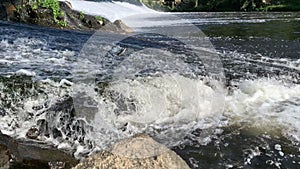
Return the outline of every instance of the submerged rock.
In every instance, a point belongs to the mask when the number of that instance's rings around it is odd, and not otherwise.
[[[102,151],[88,158],[83,162],[79,164],[72,169],[105,169],[109,168],[120,169],[178,169],[189,169],[189,166],[174,152],[162,145],[158,143],[148,136],[143,135],[139,135],[130,139],[126,139],[115,144],[107,151]]]

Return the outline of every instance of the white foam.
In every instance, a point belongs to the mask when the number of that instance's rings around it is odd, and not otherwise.
[[[12,64],[14,62],[9,60],[4,59],[0,59],[0,64]]]
[[[105,97],[98,99],[98,112],[95,116],[93,124],[94,128],[91,136],[96,142],[97,146],[102,148],[114,141],[118,139],[128,137],[134,134],[145,132],[151,132],[151,130],[156,130],[160,128],[169,128],[166,132],[156,133],[156,137],[161,139],[164,144],[170,146],[179,143],[182,139],[189,131],[193,126],[202,124],[203,129],[208,128],[213,126],[217,126],[218,121],[211,120],[221,115],[220,105],[222,109],[222,103],[218,105],[217,103],[224,93],[218,91],[207,85],[205,80],[190,79],[176,74],[171,76],[167,75],[161,77],[143,78],[132,80],[127,80],[117,81],[109,86],[107,89],[108,92],[117,94],[116,98],[112,99],[108,97],[110,94]],[[126,123],[126,131],[120,130]],[[120,103],[127,106],[121,107]]]
[[[246,122],[250,126],[261,129],[262,131],[269,132],[280,132],[290,138],[300,141],[300,110],[299,106],[300,102],[300,85],[292,84],[286,84],[283,82],[274,79],[270,79],[262,78],[263,79],[250,80],[246,80],[239,83],[239,88],[233,91],[233,94],[226,97],[226,108],[224,113],[229,118],[232,123]]]
[[[13,74],[17,74],[30,76],[34,76],[39,73],[38,70],[30,70],[33,64],[37,69],[42,68],[59,66],[60,67],[67,67],[73,64],[72,59],[76,52],[63,49],[64,50],[51,49],[46,42],[40,39],[32,38],[17,38],[11,42],[4,40],[0,41],[0,46],[1,50],[0,55],[0,65],[4,65],[8,70],[4,73]],[[12,65],[19,71],[13,70],[13,71],[8,67]]]
[[[20,112],[13,115],[2,118],[0,125],[2,132],[21,137],[25,137],[26,131],[38,120],[46,117],[40,116],[29,121],[25,118],[27,113],[37,114],[45,110],[36,111],[31,108],[35,105],[42,105],[46,102],[51,105],[55,103],[58,99],[69,93],[71,88],[75,87],[76,91],[84,91],[86,96],[92,100],[97,108],[95,114],[91,120],[91,125],[93,125],[93,130],[86,129],[86,134],[85,139],[94,141],[96,146],[94,149],[103,149],[119,139],[129,137],[137,133],[145,132],[154,136],[162,143],[168,146],[173,146],[184,142],[187,135],[195,129],[208,130],[201,135],[191,139],[205,145],[210,142],[214,135],[223,132],[220,130],[214,130],[210,131],[210,129],[235,124],[243,124],[257,128],[271,135],[274,132],[281,133],[288,138],[296,141],[300,141],[300,107],[300,85],[294,84],[286,83],[273,79],[262,78],[254,80],[244,80],[239,83],[237,88],[233,90],[231,94],[226,95],[224,112],[220,111],[222,106],[218,96],[225,94],[220,92],[206,83],[209,79],[191,79],[175,74],[156,77],[150,77],[138,78],[134,80],[124,80],[113,82],[106,88],[106,92],[111,92],[116,94],[114,98],[110,98],[108,93],[101,96],[94,90],[95,86],[88,84],[79,84],[75,83],[64,88],[59,87],[59,82],[55,82],[48,80],[43,81],[48,100],[42,95],[37,98],[24,100],[24,109],[20,109]],[[80,153],[90,151],[83,145],[67,141],[50,138],[48,140],[62,148],[76,148],[76,156],[80,157]],[[15,128],[11,124],[13,118],[18,119],[18,124],[21,128]],[[51,125],[59,127],[62,124],[58,117]],[[85,105],[86,101],[81,98],[80,103]],[[128,106],[125,109],[120,103]],[[129,107],[134,104],[136,107]],[[51,82],[52,86],[47,84]]]
[[[77,0],[67,0],[71,3],[74,10],[80,11],[84,13],[97,16],[101,16],[113,22],[113,21],[127,17],[133,15],[148,13],[152,13],[156,11],[150,9],[143,5],[140,6],[128,3],[129,2],[120,2],[116,1],[108,2],[107,1],[101,2],[96,2]]]
[[[20,75],[32,76],[36,76],[36,73],[35,72],[23,69],[21,69],[15,72],[17,73],[15,74]]]

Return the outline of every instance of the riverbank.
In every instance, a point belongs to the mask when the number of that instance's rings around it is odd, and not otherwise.
[[[261,168],[299,168],[299,140],[300,127],[298,122],[300,101],[299,40],[300,13],[245,12],[219,13],[201,13],[177,13],[178,18],[184,18],[188,24],[180,22],[171,22],[165,14],[159,17],[147,16],[134,22],[141,23],[138,36],[132,36],[117,43],[110,43],[116,40],[115,36],[103,36],[103,44],[91,45],[94,41],[90,32],[71,31],[4,22],[0,22],[0,92],[0,130],[5,134],[15,139],[24,139],[33,142],[47,142],[55,148],[72,151],[71,156],[86,158],[92,152],[104,150],[113,143],[138,133],[145,133],[158,142],[173,150],[192,168]],[[202,76],[206,74],[206,70],[201,61],[203,55],[195,56],[181,48],[168,48],[173,45],[180,45],[174,39],[185,39],[187,43],[202,38],[204,34],[192,34],[184,28],[188,28],[191,22],[206,34],[220,57],[226,79],[224,86],[224,104],[219,103],[219,83]],[[172,39],[159,35],[170,30],[176,33]],[[148,34],[155,22],[157,34]],[[111,160],[115,157],[103,152],[103,158]],[[4,149],[3,163],[6,167],[8,158]],[[92,58],[83,51],[95,51]],[[218,113],[218,105],[222,106],[223,112]],[[196,48],[209,52],[215,50],[202,48]],[[81,80],[85,71],[89,76]],[[174,70],[174,74],[165,72]],[[201,45],[206,43],[193,43]],[[41,144],[36,145],[39,149]]]
[[[86,14],[80,11],[73,10],[72,4],[67,1],[49,0],[42,1],[34,0],[16,0],[12,1],[6,0],[0,3],[1,12],[0,13],[0,20],[10,21],[12,22],[29,24],[46,27],[59,29],[70,30],[76,30],[91,31],[102,30],[112,32],[122,33],[131,32],[132,30],[125,25],[121,20],[116,20],[114,23],[105,18],[101,16],[93,15]]]
[[[242,11],[240,12],[247,11],[277,11],[275,12],[284,11],[300,11],[300,1],[296,0],[225,0],[221,1],[217,0],[162,0],[158,1],[148,0],[142,0],[147,6],[154,9],[163,11],[176,12],[223,12]]]

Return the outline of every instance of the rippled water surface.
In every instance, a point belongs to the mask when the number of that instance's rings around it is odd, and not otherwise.
[[[0,22],[0,131],[18,138],[26,138],[27,131],[34,126],[39,132],[36,139],[53,144],[59,148],[72,149],[76,157],[83,158],[94,151],[106,148],[114,142],[141,133],[147,133],[159,142],[174,150],[193,168],[288,168],[295,169],[300,167],[300,53],[300,13],[181,13],[173,16],[185,19],[183,23],[169,18],[166,14],[155,17],[149,16],[127,20],[128,24],[133,25],[138,32],[133,36],[57,30],[4,22]],[[204,31],[187,38],[185,32],[179,32],[170,38],[162,34],[168,30],[179,30],[192,23],[198,29]],[[195,42],[201,42],[201,52],[195,54]],[[134,24],[142,18],[144,24]],[[156,33],[146,33],[153,29]]]

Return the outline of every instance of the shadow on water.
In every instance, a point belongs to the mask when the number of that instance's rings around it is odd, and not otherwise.
[[[255,37],[270,38],[274,39],[291,40],[299,40],[300,36],[300,21],[268,21],[270,22],[256,23],[245,23],[225,24],[221,26],[219,25],[200,26],[200,27],[208,36],[225,37],[247,38],[251,37]]]

